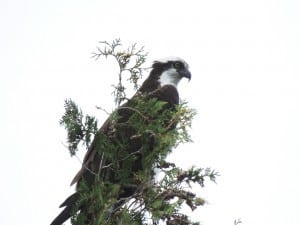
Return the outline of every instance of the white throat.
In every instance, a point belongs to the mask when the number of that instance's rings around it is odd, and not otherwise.
[[[162,73],[159,80],[161,86],[169,85],[173,85],[173,86],[177,87],[178,84],[181,78],[180,77],[176,70],[172,68],[172,69],[167,70]]]

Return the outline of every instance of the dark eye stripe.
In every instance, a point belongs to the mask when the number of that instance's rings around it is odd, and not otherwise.
[[[174,65],[173,63],[174,68],[179,69],[177,68],[182,68],[183,66],[184,65],[180,62],[174,62]]]

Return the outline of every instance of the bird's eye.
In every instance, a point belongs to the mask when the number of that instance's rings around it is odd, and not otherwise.
[[[182,63],[178,62],[176,62],[172,65],[174,65],[174,68],[178,69],[182,67]]]

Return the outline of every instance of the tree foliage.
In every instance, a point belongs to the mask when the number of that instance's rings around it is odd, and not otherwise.
[[[87,218],[92,221],[91,225],[98,225],[102,224],[111,225],[123,224],[146,225],[164,224],[169,225],[181,225],[200,224],[196,222],[192,222],[188,216],[180,211],[185,204],[192,210],[204,204],[205,200],[192,191],[192,187],[196,185],[203,188],[206,180],[216,181],[217,172],[209,168],[199,168],[195,167],[185,170],[172,163],[167,161],[167,157],[171,150],[182,143],[190,142],[191,138],[188,133],[195,111],[189,108],[186,102],[183,102],[173,110],[163,110],[165,103],[153,98],[146,102],[143,96],[137,96],[132,103],[125,106],[119,106],[126,98],[125,88],[123,82],[125,72],[129,72],[129,79],[137,90],[139,86],[139,81],[145,69],[142,67],[147,55],[142,48],[137,48],[136,43],[123,51],[119,38],[111,43],[101,42],[93,56],[97,59],[103,56],[116,58],[119,69],[118,80],[114,88],[115,102],[120,111],[123,107],[133,112],[129,120],[123,123],[118,123],[118,111],[111,114],[110,118],[116,138],[112,139],[107,135],[97,133],[97,120],[90,115],[83,116],[82,110],[70,99],[65,100],[65,113],[59,123],[67,130],[67,144],[71,155],[75,155],[80,143],[89,148],[92,136],[96,139],[98,153],[105,157],[105,162],[96,176],[96,182],[91,186],[81,182],[79,189],[81,198],[74,209],[72,220],[72,225],[84,225]],[[129,152],[127,146],[136,140],[142,141],[142,149],[135,152]],[[131,171],[139,156],[144,170]],[[122,190],[134,188],[134,193],[128,197],[122,197]],[[133,134],[130,139],[123,137],[128,137],[127,131],[132,131]],[[86,210],[77,210],[82,205],[87,206]],[[159,174],[156,178],[154,171]]]

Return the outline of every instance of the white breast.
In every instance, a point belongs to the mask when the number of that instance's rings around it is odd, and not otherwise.
[[[159,81],[161,86],[168,85],[172,85],[176,87],[177,87],[178,84],[181,78],[177,72],[174,68],[170,68],[172,69],[169,69],[163,72],[161,76],[160,77]]]

